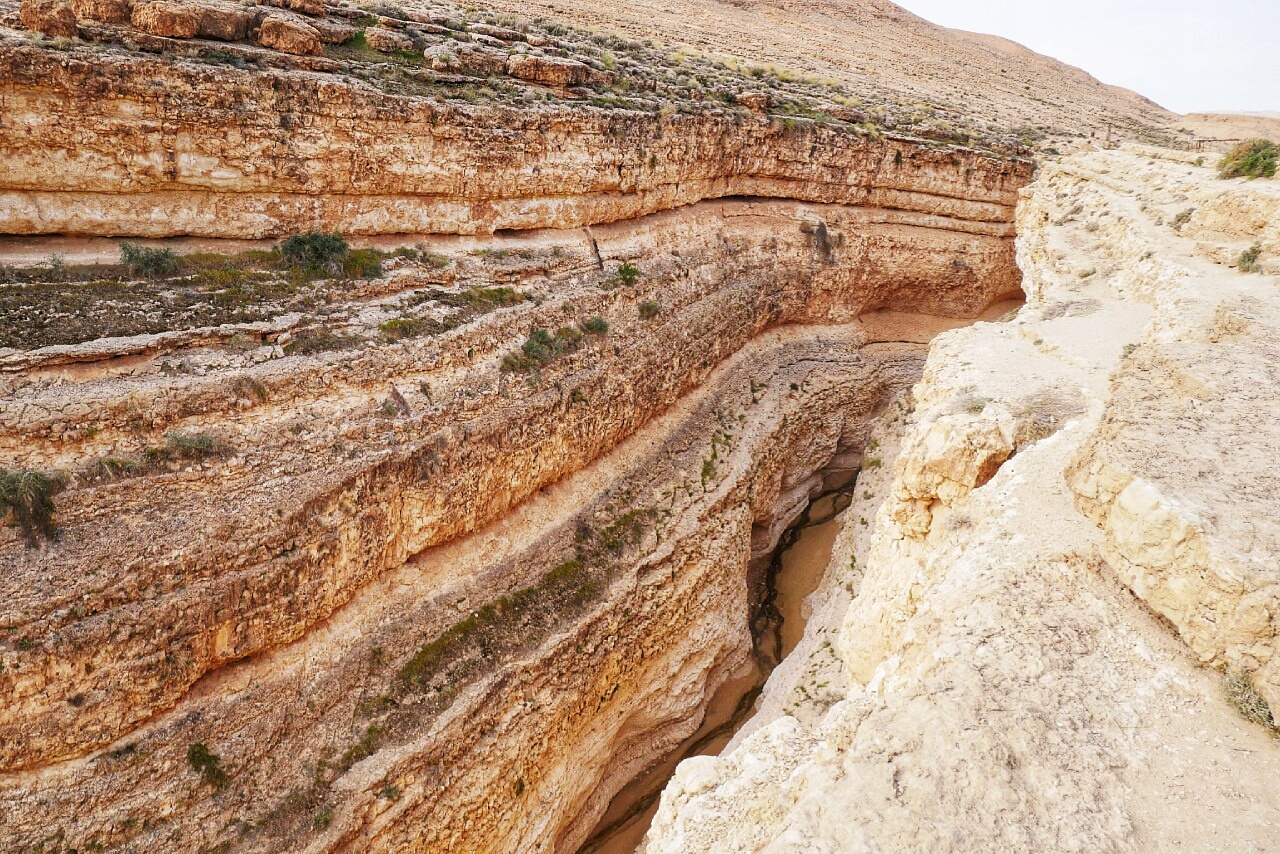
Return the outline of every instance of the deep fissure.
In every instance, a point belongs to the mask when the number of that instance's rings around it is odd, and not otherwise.
[[[680,761],[693,756],[718,754],[756,711],[756,703],[770,676],[792,650],[784,645],[783,628],[787,621],[779,597],[785,592],[796,597],[795,606],[815,590],[830,559],[832,543],[827,543],[802,564],[787,565],[786,557],[822,527],[834,523],[845,524],[841,518],[852,502],[861,469],[825,475],[821,491],[810,499],[784,529],[772,551],[758,596],[753,600],[750,627],[752,638],[752,660],[748,670],[723,684],[708,701],[700,728],[674,750],[662,757],[616,793],[591,835],[579,850],[581,854],[627,854],[637,849],[649,826],[663,790]],[[791,618],[800,624],[790,627],[802,635],[805,624],[797,606]],[[784,590],[787,573],[809,577]],[[722,713],[732,705],[727,717]]]

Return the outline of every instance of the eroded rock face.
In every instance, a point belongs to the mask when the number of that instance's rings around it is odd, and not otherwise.
[[[321,848],[354,838],[371,847],[574,848],[629,776],[696,729],[705,696],[737,670],[750,652],[745,567],[794,489],[863,435],[863,421],[917,375],[920,344],[875,344],[855,319],[880,307],[966,317],[1018,289],[1008,229],[981,200],[946,216],[922,193],[920,211],[779,200],[706,202],[585,231],[543,233],[517,254],[458,255],[502,278],[475,280],[537,295],[442,335],[312,356],[270,357],[257,368],[196,355],[206,339],[171,337],[149,343],[149,369],[60,387],[57,410],[99,425],[87,432],[28,404],[49,395],[42,370],[91,370],[104,342],[32,350],[6,405],[1,447],[33,467],[76,469],[145,428],[154,444],[173,429],[219,432],[236,456],[165,474],[88,484],[59,496],[60,544],[36,551],[5,549],[7,620],[32,646],[6,652],[5,764],[0,790],[13,841],[36,840],[46,823],[21,804],[34,791],[70,838],[166,848],[171,832],[212,845],[233,836],[257,851],[312,834]],[[578,350],[530,375],[500,369],[534,327],[558,330],[599,314],[610,328],[584,337]],[[215,798],[185,759],[190,744],[205,744],[237,784]],[[364,286],[379,301],[440,280],[423,265]],[[76,605],[25,586],[35,576],[57,579]],[[130,567],[79,590],[86,564]],[[198,358],[204,375],[163,372],[156,363]],[[644,272],[628,287],[616,272],[625,260]],[[973,196],[987,197],[986,177],[975,168]],[[443,280],[456,295],[473,283],[457,277]],[[232,814],[258,828],[239,835]]]
[[[134,27],[154,35],[176,38],[193,38],[199,31],[203,15],[199,6],[170,0],[151,0],[140,4],[133,8],[131,20]]]
[[[76,17],[107,23],[121,24],[130,22],[132,10],[132,0],[73,0],[72,7]]]
[[[1212,236],[1182,237],[1169,223],[1189,203],[1232,208],[1231,192],[1182,152],[1138,151],[1088,153],[1046,166],[1019,208],[1019,260],[1027,276],[1028,304],[1004,324],[981,324],[936,338],[910,404],[888,414],[872,434],[885,468],[863,473],[845,531],[841,532],[798,652],[775,673],[761,700],[761,714],[721,756],[683,762],[663,797],[644,850],[1156,850],[1172,847],[1267,847],[1280,800],[1269,782],[1280,768],[1280,747],[1259,720],[1258,701],[1274,701],[1274,569],[1280,548],[1255,520],[1275,517],[1277,492],[1263,484],[1280,442],[1261,412],[1273,410],[1277,299],[1273,283],[1208,261],[1260,235],[1243,219]]]
[[[269,15],[261,21],[256,38],[260,44],[283,52],[298,55],[318,55],[322,52],[323,46],[320,34],[314,27],[299,21],[282,18],[277,15]]]
[[[20,19],[24,27],[51,37],[74,38],[78,32],[76,14],[71,4],[65,0],[23,0],[19,12]]]
[[[506,72],[512,76],[520,79],[552,86],[564,87],[584,84],[592,79],[592,68],[575,60],[527,55],[516,55],[509,58],[506,63]]]
[[[765,119],[581,111],[560,103],[531,108],[469,106],[391,95],[340,76],[179,66],[161,60],[57,57],[21,43],[0,44],[1,90],[23,120],[0,129],[0,150],[9,165],[0,185],[0,229],[6,232],[260,237],[328,229],[348,234],[473,233],[540,227],[569,228],[636,217],[706,199],[735,195],[807,199],[813,202],[892,207],[988,223],[992,233],[1008,233],[1015,188],[1026,178],[1027,164],[808,125],[789,127]],[[322,46],[314,27],[268,15],[257,38],[279,49],[314,55]],[[187,29],[200,26],[194,9],[163,0]],[[184,88],[177,104],[166,101],[156,79]],[[167,157],[171,132],[185,140],[180,157]],[[61,130],[71,121],[82,130],[72,142]],[[453,57],[465,65],[479,50]],[[498,73],[506,68],[506,55],[497,55]]]
[[[370,48],[383,52],[390,53],[398,51],[409,51],[413,48],[412,40],[406,36],[393,30],[380,27],[369,27],[364,30],[366,42]]]

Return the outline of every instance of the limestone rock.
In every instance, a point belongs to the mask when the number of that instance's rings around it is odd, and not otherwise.
[[[200,4],[200,21],[197,33],[199,37],[228,41],[238,41],[246,38],[252,26],[254,18],[252,12],[233,3],[214,0],[203,0]]]
[[[51,37],[74,38],[78,33],[76,14],[71,3],[66,0],[22,0],[19,11],[19,17],[22,25],[28,29]]]
[[[131,22],[132,0],[72,0],[72,6],[77,18],[98,21],[104,23],[122,24]]]
[[[380,52],[389,53],[400,51],[411,51],[413,47],[412,39],[396,31],[380,27],[367,27],[364,32],[365,40],[369,47]]]
[[[767,93],[761,92],[745,92],[737,95],[737,102],[753,112],[762,114],[766,112],[771,103],[771,98]]]
[[[264,46],[287,53],[298,55],[320,55],[323,51],[322,40],[316,28],[300,22],[283,18],[277,15],[268,15],[260,24],[256,40]]]
[[[307,23],[319,33],[321,41],[327,44],[341,44],[352,38],[358,30],[355,26],[332,18],[313,18]]]
[[[513,55],[506,61],[506,73],[519,79],[551,86],[564,87],[582,85],[592,79],[592,68],[576,60],[552,57],[542,57],[527,55]]]
[[[134,6],[131,19],[133,26],[145,32],[164,37],[187,39],[195,36],[199,31],[203,15],[202,10],[196,6],[174,0],[152,0]]]
[[[505,42],[523,41],[525,37],[519,31],[504,27],[480,23],[476,23],[468,25],[468,32],[473,34],[482,35]]]

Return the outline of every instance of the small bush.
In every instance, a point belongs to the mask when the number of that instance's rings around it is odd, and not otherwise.
[[[1253,685],[1248,675],[1241,672],[1232,670],[1225,673],[1223,685],[1226,696],[1231,705],[1247,720],[1265,727],[1276,734],[1277,728],[1270,709],[1265,700]]]
[[[160,461],[177,459],[186,460],[197,460],[230,455],[231,447],[222,440],[207,434],[196,434],[179,431],[171,431],[165,434],[165,446],[147,449],[147,457],[155,461]]]
[[[36,547],[40,537],[53,541],[57,537],[56,525],[53,518],[54,508],[53,497],[66,486],[62,478],[27,469],[0,469],[0,516],[11,516],[10,524],[18,529],[28,547]]]
[[[538,370],[561,356],[578,348],[584,335],[576,328],[565,326],[557,330],[554,335],[544,328],[534,328],[518,352],[506,354],[500,369],[507,372],[529,373]]]
[[[390,340],[402,340],[420,335],[422,331],[420,323],[413,318],[405,317],[397,317],[379,324],[378,329]]]
[[[610,328],[608,322],[601,316],[597,315],[584,322],[581,326],[582,331],[591,335],[606,335]]]
[[[1277,161],[1280,156],[1280,151],[1273,142],[1263,139],[1254,139],[1242,143],[1236,146],[1218,162],[1219,177],[1224,179],[1242,177],[1253,179],[1261,177],[1270,178],[1275,176],[1277,169]]]
[[[229,783],[229,779],[225,772],[221,769],[219,757],[211,752],[203,743],[196,742],[190,745],[187,752],[187,759],[191,768],[200,775],[204,782],[219,790],[223,788]]]
[[[641,273],[640,269],[635,265],[630,262],[626,262],[619,267],[617,271],[617,277],[624,285],[629,286],[634,285],[638,279]]]
[[[379,278],[383,275],[382,262],[385,254],[375,248],[349,250],[341,265],[343,274],[348,278],[357,279],[368,279]]]
[[[1260,272],[1261,268],[1258,262],[1261,256],[1262,248],[1260,244],[1257,243],[1241,253],[1237,260],[1237,267],[1240,272],[1247,273],[1255,273]]]
[[[121,242],[120,247],[121,263],[126,267],[130,274],[141,277],[154,278],[176,274],[181,268],[181,260],[172,250],[147,247],[129,242]]]
[[[658,316],[663,310],[662,305],[656,301],[652,300],[645,300],[639,304],[638,311],[641,318],[646,319],[651,319]]]
[[[291,267],[313,274],[328,273],[336,273],[340,268],[349,251],[349,246],[340,234],[328,234],[317,232],[313,232],[303,235],[296,235],[288,238],[280,245],[280,251],[284,259]]]

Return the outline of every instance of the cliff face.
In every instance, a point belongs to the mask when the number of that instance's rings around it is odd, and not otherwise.
[[[734,179],[754,197],[710,201],[579,230],[547,229],[484,240],[436,237],[386,262],[387,276],[324,291],[290,291],[295,311],[197,328],[161,296],[144,280],[113,296],[120,312],[89,319],[54,345],[14,347],[4,355],[3,448],[11,466],[69,473],[69,488],[57,496],[58,541],[25,550],[16,531],[4,528],[4,705],[0,785],[6,845],[120,845],[167,851],[234,842],[236,847],[574,849],[619,788],[697,728],[706,699],[751,655],[749,559],[769,549],[799,501],[820,489],[827,469],[857,467],[868,419],[917,376],[922,346],[857,319],[882,309],[967,318],[1018,292],[1009,217],[1028,164],[901,141],[783,134],[746,126],[741,139],[784,178]],[[661,125],[662,138],[713,185],[728,171],[698,123]],[[111,330],[136,311],[175,313],[164,331],[112,337]],[[212,300],[286,287],[240,278],[230,258],[207,275],[238,283]],[[558,225],[563,209],[550,206],[525,224]],[[547,330],[549,354],[532,347],[531,328]],[[193,453],[191,437],[209,437],[218,453]],[[814,165],[788,165],[802,139]],[[30,297],[64,299],[64,287]]]
[[[7,114],[0,135],[0,233],[262,238],[322,229],[349,234],[489,234],[499,230],[576,227],[623,220],[708,199],[748,196],[899,209],[991,223],[990,234],[1007,230],[1009,192],[1019,184],[1021,167],[959,149],[926,148],[910,140],[888,141],[871,125],[858,127],[824,114],[821,122],[680,101],[675,94],[628,102],[602,90],[625,108],[597,108],[601,93],[582,88],[575,100],[555,97],[540,88],[522,90],[529,101],[498,93],[474,106],[453,98],[458,90],[490,79],[461,77],[448,83],[419,80],[408,91],[385,80],[387,64],[354,63],[322,69],[216,67],[178,56],[127,56],[93,49],[56,53],[11,36],[0,39],[0,93]],[[760,83],[744,75],[722,94],[731,99]]]
[[[722,757],[686,760],[665,792],[645,850],[896,850],[959,846],[967,849],[1140,850],[1267,847],[1278,798],[1268,782],[1276,772],[1273,583],[1277,543],[1257,523],[1277,513],[1266,471],[1280,444],[1267,413],[1274,407],[1275,288],[1269,277],[1216,265],[1255,242],[1271,253],[1269,185],[1218,182],[1180,153],[1130,150],[1082,155],[1044,166],[1019,207],[1019,256],[1030,300],[1014,319],[948,333],[935,340],[908,411],[882,419],[871,435],[896,462],[861,481],[850,516],[870,521],[842,531],[800,649],[769,681],[758,717]]]

